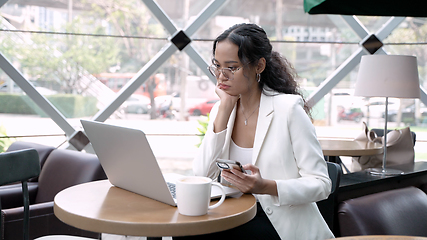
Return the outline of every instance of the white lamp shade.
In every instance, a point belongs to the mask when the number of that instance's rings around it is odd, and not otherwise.
[[[385,97],[408,98],[420,98],[420,90],[416,56],[391,55],[367,55],[362,56],[354,94],[355,96],[372,97]]]

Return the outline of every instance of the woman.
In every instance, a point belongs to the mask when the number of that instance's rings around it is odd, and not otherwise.
[[[248,223],[234,229],[214,234],[195,237],[202,239],[212,238],[221,239],[227,238],[234,239],[326,239],[334,237],[321,215],[315,203],[328,197],[331,190],[331,181],[328,176],[326,163],[323,158],[322,151],[308,113],[309,109],[298,90],[293,71],[288,62],[273,50],[264,30],[255,24],[238,24],[225,31],[214,41],[212,65],[208,68],[217,79],[216,92],[220,100],[213,108],[210,115],[210,122],[198,155],[194,161],[193,168],[195,174],[216,179],[221,172],[214,162],[219,158],[235,160],[242,163],[246,173],[239,172],[238,170],[222,171],[221,177],[245,193],[255,194],[260,206],[256,217]]]

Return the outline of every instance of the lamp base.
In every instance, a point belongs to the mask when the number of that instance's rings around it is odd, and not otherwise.
[[[365,170],[371,175],[384,176],[389,176],[400,175],[404,173],[403,171],[394,169],[386,168],[385,169],[381,168],[369,168]]]

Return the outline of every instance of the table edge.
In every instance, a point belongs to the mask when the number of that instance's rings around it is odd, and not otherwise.
[[[105,220],[95,219],[73,213],[59,207],[54,200],[54,215],[63,222],[74,227],[85,230],[94,232],[116,234],[122,235],[154,237],[167,236],[175,236],[198,235],[227,230],[239,226],[242,222],[246,223],[256,216],[257,208],[257,204],[254,196],[250,194],[246,194],[242,196],[253,198],[253,205],[243,212],[227,217],[210,220],[202,220],[197,222],[172,224],[166,223],[153,224],[145,226],[140,224],[123,223],[110,220]],[[185,224],[192,224],[192,229],[191,234],[182,229]],[[205,228],[208,224],[210,229],[208,232]]]

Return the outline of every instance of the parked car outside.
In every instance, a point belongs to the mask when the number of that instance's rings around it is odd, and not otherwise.
[[[340,107],[338,111],[338,116],[337,121],[339,122],[342,120],[346,120],[353,121],[357,123],[359,123],[364,116],[362,110],[359,108],[354,108],[346,109],[342,107]]]
[[[189,109],[189,114],[194,116],[207,115],[207,113],[209,113],[216,102],[220,100],[218,99],[213,99],[197,104],[190,108]]]
[[[181,104],[181,98],[179,93],[175,92],[170,95],[166,95],[158,96],[154,99],[156,106],[157,109],[161,108],[161,106],[171,106],[171,109],[175,111],[180,112]],[[207,98],[189,97],[185,98],[186,104],[186,111],[184,112],[188,112],[190,108],[191,107],[196,105],[207,101]]]
[[[38,86],[36,82],[31,83],[34,85],[36,90],[42,95],[53,95],[58,93],[57,91],[53,90],[43,87]],[[17,93],[21,94],[21,93],[25,94],[21,88],[18,85],[14,84],[13,85],[11,91],[11,93]],[[9,92],[8,84],[6,83],[2,83],[4,84],[0,84],[0,92]]]
[[[381,97],[373,97],[369,99],[369,101],[362,109],[364,116],[372,118],[384,118],[385,106],[385,98]],[[388,101],[388,111],[398,110],[400,106],[400,100],[396,98],[389,98]],[[368,112],[368,106],[369,108],[369,115]]]
[[[403,109],[402,110],[401,120],[404,122],[407,122],[411,123],[415,122],[415,104],[413,104]],[[398,110],[394,110],[394,109],[388,111],[388,121],[391,122],[396,122],[397,120]],[[423,118],[427,117],[427,108],[424,104],[420,104],[420,110],[422,119]],[[383,114],[383,118],[385,116],[384,112]]]
[[[143,95],[133,94],[124,102],[125,110],[126,113],[128,113],[145,114],[149,112],[151,108],[151,103],[150,98]]]

